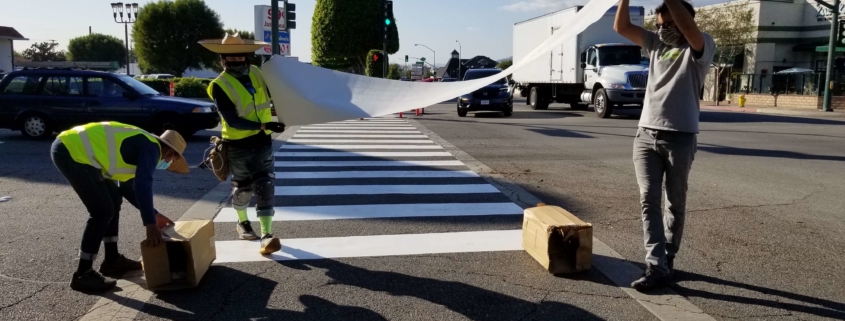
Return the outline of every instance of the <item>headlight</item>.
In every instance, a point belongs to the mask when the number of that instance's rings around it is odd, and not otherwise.
[[[212,107],[197,107],[192,110],[193,113],[211,113],[213,112]]]
[[[613,89],[627,89],[627,86],[624,84],[609,84],[609,87]]]
[[[467,102],[468,100],[469,102],[469,98],[465,97],[461,97],[461,101]]]

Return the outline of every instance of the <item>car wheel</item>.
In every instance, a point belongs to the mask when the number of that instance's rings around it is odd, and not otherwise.
[[[509,106],[509,108],[502,112],[505,117],[509,117],[512,116],[513,112],[513,105],[512,102]]]
[[[608,99],[605,89],[601,88],[596,92],[596,96],[594,101],[594,105],[595,111],[598,117],[603,118],[608,118],[612,115],[613,105]]]
[[[21,131],[24,136],[33,139],[45,139],[51,136],[53,132],[53,127],[48,118],[40,114],[29,114],[21,118]]]

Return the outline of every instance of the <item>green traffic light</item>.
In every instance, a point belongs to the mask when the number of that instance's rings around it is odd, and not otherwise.
[[[385,21],[385,25],[389,25],[388,26],[391,24],[391,20],[388,18],[386,18]]]

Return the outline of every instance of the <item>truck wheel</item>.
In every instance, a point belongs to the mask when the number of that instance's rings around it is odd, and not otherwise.
[[[540,91],[538,87],[532,87],[531,90],[529,99],[530,105],[533,110],[544,110],[548,108],[550,102],[547,97],[544,97],[542,92]]]
[[[45,139],[51,136],[53,132],[53,127],[50,120],[47,117],[37,113],[30,113],[30,114],[23,116],[20,121],[20,126],[22,134],[28,138],[33,139]]]
[[[598,117],[603,118],[609,118],[612,113],[613,108],[613,104],[608,99],[605,89],[602,88],[597,91],[595,96],[594,103],[595,111]]]

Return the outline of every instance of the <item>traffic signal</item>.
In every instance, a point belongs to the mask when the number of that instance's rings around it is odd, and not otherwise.
[[[844,40],[845,42],[845,21],[841,20],[839,20],[839,33],[836,38],[836,42],[840,44],[845,44]]]
[[[387,42],[388,38],[388,29],[389,27],[392,23],[393,18],[392,14],[393,2],[390,0],[385,0],[384,3],[384,41]]]
[[[408,61],[408,57],[409,59],[408,55],[405,55],[405,61],[407,64]]]
[[[285,9],[286,29],[289,30],[296,29],[296,12],[295,14],[296,7],[294,3],[290,3],[286,1],[285,5]]]
[[[383,56],[384,55],[380,52],[375,52],[374,54],[373,52],[372,58],[373,62],[380,62],[382,60]]]

